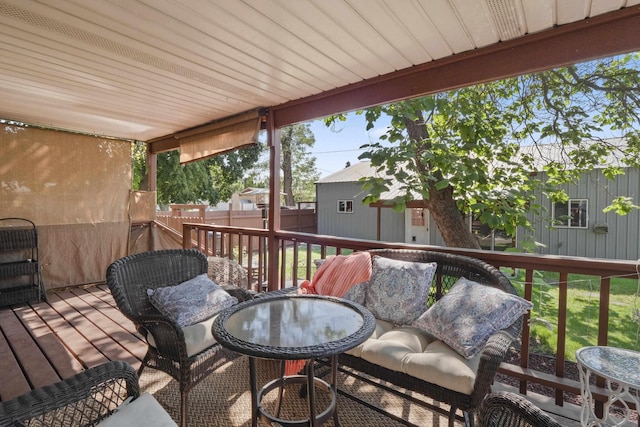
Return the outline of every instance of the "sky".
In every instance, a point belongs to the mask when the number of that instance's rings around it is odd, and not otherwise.
[[[353,113],[348,113],[346,122],[339,122],[334,131],[327,127],[322,120],[316,120],[309,123],[315,138],[315,144],[310,151],[312,155],[316,157],[317,168],[322,178],[326,176],[339,171],[345,167],[347,162],[354,164],[359,163],[358,157],[364,150],[359,149],[362,145],[372,142],[376,142],[381,135],[385,133],[385,129],[389,124],[389,118],[383,115],[377,122],[375,127],[367,132],[364,116]]]

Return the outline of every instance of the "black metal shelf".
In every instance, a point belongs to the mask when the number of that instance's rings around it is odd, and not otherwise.
[[[0,223],[0,306],[4,306],[24,303],[46,301],[46,294],[41,273],[41,268],[38,258],[38,233],[35,225],[31,220],[20,218],[1,218]]]

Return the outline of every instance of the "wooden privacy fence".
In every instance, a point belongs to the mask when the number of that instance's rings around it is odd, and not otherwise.
[[[266,214],[262,209],[246,210],[207,210],[207,205],[171,205],[171,211],[157,211],[155,220],[177,231],[182,231],[184,223],[197,223],[246,228],[254,228],[261,229],[266,228]],[[280,211],[281,223],[281,229],[314,234],[317,230],[316,211],[312,208],[304,208],[302,209],[284,209]]]

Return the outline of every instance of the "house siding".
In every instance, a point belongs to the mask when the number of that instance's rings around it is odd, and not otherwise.
[[[637,260],[640,256],[640,212],[636,209],[624,217],[613,212],[604,213],[603,210],[615,197],[623,195],[632,197],[637,205],[640,195],[640,168],[631,168],[626,170],[625,175],[618,176],[615,180],[608,180],[597,170],[583,175],[577,184],[564,186],[569,197],[573,199],[588,199],[588,229],[570,228],[549,229],[552,204],[540,191],[535,194],[538,202],[548,210],[545,216],[528,215],[535,228],[533,235],[535,241],[544,244],[535,252],[543,254],[603,258],[608,259]],[[594,231],[594,224],[607,224],[608,233],[599,234]],[[518,240],[531,233],[520,229],[518,236]],[[546,174],[541,173],[541,179],[546,179]]]
[[[361,203],[365,195],[360,184],[353,182],[333,182],[331,183],[318,183],[316,187],[317,195],[317,208],[318,234],[331,235],[342,237],[373,240],[377,240],[377,209]],[[403,242],[405,222],[403,212],[396,212],[389,208],[382,208],[381,213],[381,240],[389,242]],[[353,200],[353,213],[337,213],[337,200]]]

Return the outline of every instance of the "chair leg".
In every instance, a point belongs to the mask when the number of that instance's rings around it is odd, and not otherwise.
[[[467,427],[474,427],[475,416],[474,413],[468,412],[470,411],[464,411],[463,413],[465,425]]]
[[[181,391],[181,427],[187,427],[187,422],[188,402],[187,404],[188,398],[188,391]]]
[[[144,368],[147,364],[150,358],[149,357],[149,353],[147,352],[143,358],[143,359],[139,368],[137,372],[138,377],[140,377]]]

